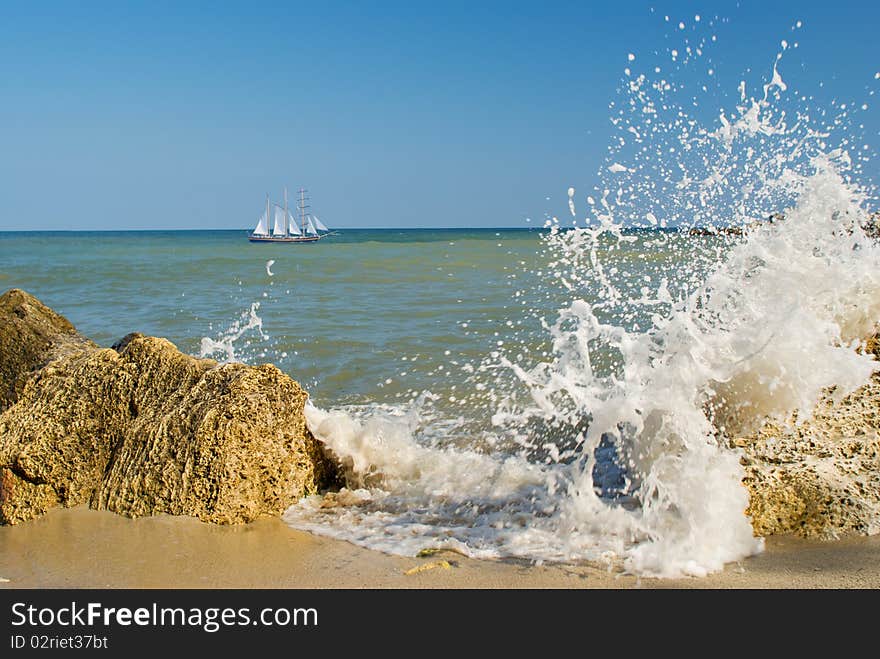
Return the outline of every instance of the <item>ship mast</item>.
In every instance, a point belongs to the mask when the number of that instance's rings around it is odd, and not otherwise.
[[[284,231],[284,235],[287,236],[289,235],[288,216],[288,195],[286,185],[284,188],[284,220],[283,225]]]
[[[301,187],[299,191],[300,195],[299,207],[300,213],[300,221],[302,233],[303,238],[309,236],[306,232],[306,223],[305,219],[306,215],[306,210],[308,207],[305,202],[306,200],[305,194],[306,190]]]
[[[270,206],[269,193],[267,193],[266,198],[266,228],[267,236],[271,236],[271,227],[270,210]]]

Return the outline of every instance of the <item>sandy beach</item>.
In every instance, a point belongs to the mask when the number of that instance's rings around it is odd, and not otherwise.
[[[391,556],[291,529],[278,519],[266,518],[247,525],[221,526],[203,523],[193,518],[164,516],[130,519],[107,512],[78,507],[52,510],[44,517],[14,526],[0,526],[0,588],[399,588],[554,589],[705,588],[720,589],[783,588],[880,588],[880,537],[850,537],[835,541],[818,541],[787,537],[768,538],[765,552],[705,578],[656,579],[609,573],[604,567],[585,565],[535,565],[521,561],[482,561],[447,552],[424,558]],[[443,562],[450,564],[412,572],[416,568]]]

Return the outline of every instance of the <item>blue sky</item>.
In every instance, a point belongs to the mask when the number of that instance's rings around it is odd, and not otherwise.
[[[608,103],[614,99],[630,51],[646,57],[669,47],[679,20],[691,26],[695,13],[717,38],[712,55],[719,83],[734,91],[746,71],[763,76],[795,21],[802,20],[797,56],[787,55],[781,69],[787,81],[816,95],[818,103],[839,99],[866,100],[880,66],[880,2],[826,2],[819,3],[549,2],[538,3],[410,2],[37,3],[0,1],[0,230],[47,229],[251,228],[268,192],[279,198],[282,186],[309,188],[317,215],[333,227],[524,226],[565,210],[569,185],[584,190],[594,183],[609,141]],[[877,138],[880,120],[873,106],[863,116],[869,138]],[[707,26],[716,14],[726,20]]]

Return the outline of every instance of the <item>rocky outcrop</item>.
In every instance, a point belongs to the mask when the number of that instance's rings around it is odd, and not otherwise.
[[[13,289],[0,296],[0,413],[17,400],[27,380],[38,370],[57,357],[86,348],[95,348],[94,344],[77,333],[73,325],[66,319],[44,305],[37,299],[18,289]]]
[[[335,470],[306,426],[303,410],[308,395],[297,383],[272,365],[223,364],[182,354],[168,340],[132,334],[111,348],[101,349],[76,334],[72,325],[24,292],[13,290],[0,297],[0,375],[9,403],[0,416],[0,523],[14,523],[38,516],[53,506],[85,503],[131,516],[165,513],[196,516],[205,521],[221,523],[248,522],[263,514],[277,515],[302,496],[317,492],[333,479]]]
[[[751,496],[747,511],[757,536],[790,533],[811,537],[834,537],[847,533],[880,534],[880,375],[875,375],[869,383],[837,402],[828,392],[808,418],[804,419],[795,414],[783,422],[769,422],[757,433],[734,440],[733,445],[743,448],[744,482]],[[867,349],[877,353],[877,337],[868,341]]]

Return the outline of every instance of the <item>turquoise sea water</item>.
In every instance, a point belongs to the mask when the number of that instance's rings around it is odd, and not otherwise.
[[[22,288],[70,319],[80,331],[105,347],[132,331],[168,338],[186,353],[228,359],[228,352],[202,350],[203,338],[225,343],[234,359],[252,363],[272,362],[304,385],[318,405],[391,403],[426,389],[444,395],[460,386],[454,367],[478,361],[500,346],[516,340],[530,351],[546,350],[549,338],[539,321],[551,318],[572,297],[551,270],[541,231],[524,229],[347,230],[314,244],[250,244],[244,231],[75,232],[51,234],[0,232],[0,289]],[[632,273],[633,268],[650,271],[652,264],[668,266],[663,255],[681,258],[678,251],[657,248],[655,234],[645,233],[625,252],[611,255]],[[246,329],[252,310],[263,326]]]
[[[314,244],[251,244],[244,231],[14,233],[0,233],[0,289],[23,288],[71,320],[80,331],[105,347],[132,330],[169,339],[185,352],[199,356],[203,337],[228,342],[236,358],[251,363],[272,362],[303,383],[317,403],[326,405],[394,400],[405,390],[434,386],[450,360],[480,358],[516,324],[537,325],[527,312],[535,305],[553,307],[557,302],[542,283],[528,280],[544,259],[539,230],[455,230],[348,230]],[[231,342],[227,332],[254,306],[263,329],[251,328]],[[514,300],[515,289],[527,292]]]

